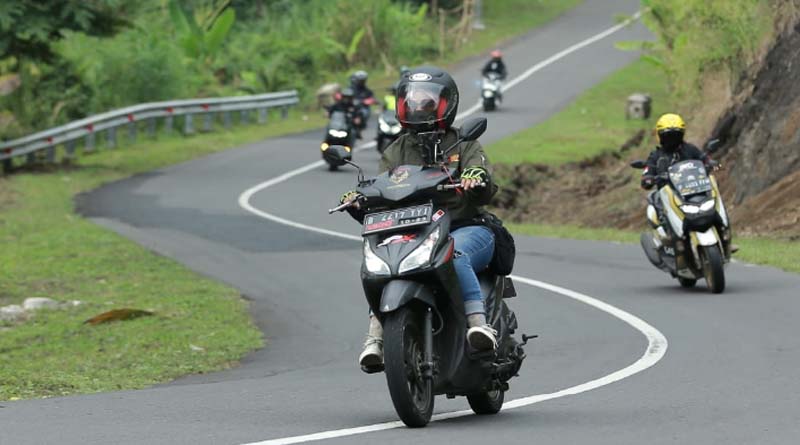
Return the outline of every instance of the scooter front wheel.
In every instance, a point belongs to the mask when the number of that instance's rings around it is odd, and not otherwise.
[[[424,347],[423,314],[414,312],[410,307],[402,307],[396,311],[388,314],[384,321],[384,356],[385,372],[390,395],[397,414],[408,427],[422,427],[429,423],[433,410],[434,398],[432,380],[423,377]]]
[[[702,262],[704,275],[707,285],[709,291],[716,294],[724,292],[725,286],[724,265],[721,252],[717,245],[703,247],[702,252]]]

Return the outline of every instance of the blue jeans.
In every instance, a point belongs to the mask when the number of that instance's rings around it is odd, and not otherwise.
[[[485,314],[485,307],[476,273],[485,270],[492,259],[494,251],[494,236],[491,230],[484,226],[468,226],[456,230],[450,233],[455,242],[455,249],[456,255],[453,261],[463,296],[466,314]]]

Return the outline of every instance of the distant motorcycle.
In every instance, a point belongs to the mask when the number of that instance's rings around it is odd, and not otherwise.
[[[366,213],[363,222],[363,259],[361,277],[367,300],[373,312],[383,323],[385,372],[389,390],[396,412],[405,424],[412,427],[425,426],[431,419],[435,394],[446,394],[448,398],[465,395],[472,410],[479,414],[495,414],[501,410],[509,380],[517,375],[525,358],[523,346],[530,337],[523,336],[520,344],[511,336],[518,327],[515,314],[506,304],[506,299],[516,295],[512,280],[485,271],[478,274],[487,309],[487,318],[497,332],[498,346],[496,351],[481,352],[471,349],[466,339],[467,320],[453,262],[454,242],[450,235],[451,213],[435,202],[437,195],[460,188],[460,183],[450,183],[456,171],[445,166],[403,165],[367,181],[359,167],[358,191],[364,196],[360,206]],[[476,140],[486,129],[486,119],[475,119],[461,126],[460,141]],[[324,153],[335,162],[344,162],[348,153],[341,147],[332,146]],[[345,211],[353,203],[345,203],[328,212]]]
[[[385,110],[378,116],[378,127],[376,141],[377,150],[381,153],[383,153],[387,147],[399,137],[402,131],[402,127],[398,119],[394,110]]]
[[[699,278],[704,278],[710,292],[721,293],[725,288],[724,265],[730,261],[731,249],[731,236],[730,221],[715,179],[706,169],[701,160],[685,160],[666,167],[660,167],[658,171],[665,171],[658,176],[664,185],[648,194],[647,219],[652,229],[641,234],[640,241],[646,256],[653,265],[677,278],[682,287],[693,287]],[[647,163],[638,159],[630,164],[633,168],[642,169]],[[705,146],[708,152],[712,151],[717,141],[712,141]]]
[[[490,72],[482,79],[481,86],[481,93],[483,109],[485,111],[494,111],[502,101],[502,90],[501,92],[502,83],[500,79],[500,75],[496,73]]]
[[[342,146],[348,155],[346,158],[348,161],[352,159],[352,149],[355,145],[356,133],[350,116],[344,111],[333,111],[330,116],[328,124],[325,131],[325,137],[320,147],[322,152],[323,158],[328,164],[329,170],[334,171],[340,166],[344,165],[345,161],[335,161],[330,158],[325,156],[325,152],[332,146]]]
[[[355,126],[359,133],[366,128],[371,114],[371,106],[376,104],[375,97],[358,98],[357,96],[354,100],[354,104],[356,111],[353,121]]]

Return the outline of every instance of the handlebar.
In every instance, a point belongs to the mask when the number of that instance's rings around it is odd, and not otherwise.
[[[350,201],[328,210],[329,215],[330,214],[343,211],[349,207],[352,206],[352,201]]]
[[[457,189],[461,189],[464,187],[459,183],[455,184],[446,184],[437,186],[437,191],[441,191]],[[476,185],[479,187],[485,187],[487,183],[483,182],[481,182]]]
[[[348,208],[353,206],[354,202],[359,201],[365,201],[367,198],[361,197],[355,200],[346,202],[328,210],[328,214],[344,211]],[[463,189],[463,186],[459,183],[455,184],[445,184],[437,186],[437,191],[442,191],[458,189]],[[487,185],[484,181],[477,184],[478,187],[484,187]]]

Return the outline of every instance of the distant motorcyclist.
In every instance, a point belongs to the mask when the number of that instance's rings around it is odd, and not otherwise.
[[[469,326],[466,339],[477,350],[491,350],[496,347],[496,332],[487,324],[485,307],[476,273],[489,266],[494,250],[494,233],[481,222],[482,206],[486,205],[497,190],[490,176],[488,159],[480,144],[476,141],[458,143],[446,153],[440,151],[451,147],[458,138],[458,132],[452,127],[457,111],[459,96],[456,84],[449,74],[435,67],[419,67],[401,80],[397,94],[397,115],[406,132],[385,151],[380,166],[380,171],[385,172],[404,164],[419,165],[437,165],[441,163],[457,170],[459,177],[454,178],[463,185],[463,194],[453,194],[441,199],[447,199],[446,206],[453,216],[451,235],[455,241],[455,267],[462,293]],[[371,315],[368,336],[359,360],[365,370],[383,364],[383,333],[380,321]],[[361,197],[353,190],[342,196],[342,202],[358,202]],[[352,210],[350,214],[360,222],[364,214],[357,205],[357,210]],[[485,187],[477,187],[481,183],[485,183]]]
[[[668,181],[661,177],[674,163],[686,160],[701,160],[708,167],[711,160],[709,156],[692,144],[684,141],[686,126],[685,121],[677,114],[669,113],[661,116],[656,123],[655,129],[660,145],[650,153],[643,171],[641,181],[641,188],[650,189],[656,185],[660,188]]]
[[[367,87],[368,76],[367,71],[359,70],[350,75],[350,86],[354,93],[354,100],[356,104],[357,111],[360,116],[359,122],[356,126],[360,130],[365,127],[370,115],[370,106],[375,103],[375,99],[373,91]]]
[[[358,135],[358,123],[362,118],[355,104],[354,99],[355,96],[352,88],[346,87],[334,95],[335,102],[331,105],[326,107],[329,118],[335,111],[340,111],[345,113],[349,121],[356,130],[356,134]]]
[[[489,73],[493,73],[497,74],[500,80],[504,80],[507,76],[507,69],[505,64],[502,58],[502,52],[499,50],[495,50],[491,52],[491,59],[486,63],[481,72],[483,77],[487,77]]]

